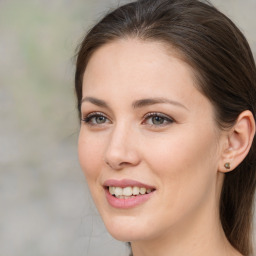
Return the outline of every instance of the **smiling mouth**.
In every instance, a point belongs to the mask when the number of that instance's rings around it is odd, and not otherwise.
[[[119,199],[127,199],[136,197],[141,196],[152,193],[155,189],[148,188],[135,186],[133,187],[130,186],[126,187],[120,187],[108,186],[106,188],[111,195]]]

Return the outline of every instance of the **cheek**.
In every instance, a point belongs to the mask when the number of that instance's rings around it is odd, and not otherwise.
[[[96,180],[99,174],[100,170],[100,166],[103,160],[103,148],[102,141],[98,140],[98,139],[93,137],[86,133],[81,129],[78,142],[78,150],[79,162],[89,184],[91,180]]]
[[[217,156],[216,138],[214,132],[202,132],[202,129],[191,129],[191,126],[186,133],[185,129],[178,132],[173,132],[174,136],[170,135],[169,139],[159,141],[154,148],[150,150],[147,147],[147,158],[150,159],[150,169],[153,170],[160,181],[161,187],[165,190],[164,193],[169,199],[170,204],[176,202],[175,204],[181,202],[183,206],[186,199],[188,204],[193,201],[202,199],[215,184],[215,179],[217,171],[218,155]]]
[[[160,175],[168,175],[172,173],[180,173],[180,170],[182,170],[189,173],[191,169],[202,169],[203,165],[209,162],[216,162],[217,152],[216,142],[216,138],[213,132],[202,132],[198,129],[184,129],[179,130],[178,132],[175,131],[167,137],[167,136],[151,138],[150,143],[151,145],[146,146],[147,142],[148,141],[144,141],[144,146],[142,145],[147,156],[147,159],[151,159],[150,161],[153,166],[152,169],[158,170]],[[167,169],[171,170],[169,172],[161,171]]]

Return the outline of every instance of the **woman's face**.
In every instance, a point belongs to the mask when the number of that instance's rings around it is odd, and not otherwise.
[[[167,51],[160,43],[152,42],[144,42],[134,39],[114,41],[100,48],[92,55],[85,72],[83,81],[82,120],[78,146],[80,163],[86,177],[92,196],[108,230],[115,238],[125,241],[150,240],[185,228],[199,220],[203,221],[205,215],[213,214],[218,204],[220,186],[218,180],[218,166],[221,159],[221,150],[222,136],[214,121],[213,107],[209,100],[196,89],[192,71],[188,65]]]

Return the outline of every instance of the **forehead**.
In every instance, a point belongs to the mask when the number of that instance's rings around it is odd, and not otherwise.
[[[98,84],[107,86],[109,81],[112,85],[118,82],[119,88],[128,83],[129,81],[130,89],[133,87],[144,86],[144,89],[149,88],[152,83],[163,80],[170,79],[177,82],[185,79],[184,83],[195,84],[195,80],[193,70],[187,63],[182,60],[181,55],[176,49],[169,47],[167,49],[166,45],[160,42],[144,41],[136,39],[122,39],[104,45],[94,52],[89,61],[84,74],[83,81],[83,91],[90,89],[96,88]]]

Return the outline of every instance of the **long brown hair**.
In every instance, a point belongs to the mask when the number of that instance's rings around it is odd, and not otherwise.
[[[195,0],[139,0],[122,6],[108,14],[87,33],[78,50],[75,80],[75,86],[77,97],[79,116],[80,114],[80,104],[82,97],[82,83],[83,75],[90,57],[98,48],[107,43],[118,39],[132,37],[142,40],[163,42],[165,45],[173,47],[182,55],[184,60],[193,68],[197,81],[198,89],[211,101],[215,108],[216,120],[220,128],[224,129],[233,125],[241,112],[249,109],[256,118],[256,71],[254,59],[249,46],[244,36],[232,21],[210,4]],[[252,233],[253,205],[256,180],[256,144],[255,139],[249,153],[242,163],[233,171],[226,174],[222,190],[220,202],[220,217],[225,234],[232,245],[245,256],[252,255]]]

